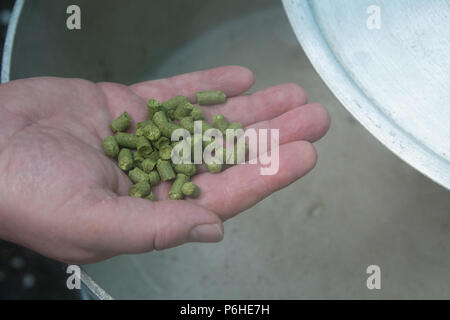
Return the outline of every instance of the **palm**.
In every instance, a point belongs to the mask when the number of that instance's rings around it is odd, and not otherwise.
[[[40,78],[17,81],[2,87],[15,102],[4,106],[5,117],[1,124],[4,131],[0,140],[0,172],[4,178],[0,182],[0,194],[5,196],[0,205],[0,212],[7,212],[14,208],[17,214],[5,218],[4,230],[0,229],[7,239],[17,242],[60,260],[82,262],[92,262],[121,253],[140,252],[174,246],[193,239],[189,232],[197,225],[217,225],[221,229],[221,222],[242,211],[305,174],[314,166],[316,160],[314,150],[310,143],[324,135],[328,125],[328,115],[320,105],[305,105],[306,97],[299,87],[292,85],[273,87],[252,95],[231,98],[225,105],[204,108],[207,119],[218,112],[251,128],[280,128],[280,172],[273,176],[259,176],[259,166],[235,166],[219,174],[201,173],[193,179],[201,187],[201,196],[196,200],[174,201],[167,199],[169,184],[160,184],[154,190],[158,203],[127,197],[130,180],[103,152],[100,141],[110,133],[109,124],[112,119],[127,110],[136,121],[144,120],[146,112],[146,101],[150,96],[163,101],[179,93],[191,97],[198,90],[221,89],[231,96],[236,96],[246,91],[254,81],[246,68],[226,67],[179,76],[169,79],[137,84],[130,87],[109,83],[95,84],[87,81],[52,78]],[[208,230],[203,230],[203,241],[208,241]],[[211,241],[217,240],[215,234],[210,234]]]

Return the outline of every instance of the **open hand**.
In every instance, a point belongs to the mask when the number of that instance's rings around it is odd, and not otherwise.
[[[36,78],[17,80],[0,86],[0,238],[17,243],[60,261],[79,264],[96,262],[119,254],[147,252],[154,249],[159,250],[179,245],[189,241],[208,242],[220,241],[223,236],[223,222],[301,177],[313,168],[318,158],[312,143],[326,134],[330,121],[327,111],[318,103],[308,104],[304,90],[295,84],[286,84],[272,87],[250,95],[240,95],[248,90],[254,82],[252,73],[244,67],[228,66],[128,86],[112,83],[93,83],[82,79]],[[221,90],[230,97],[225,104],[202,108],[208,121],[217,113],[223,113],[229,120],[242,122],[247,128],[280,128],[280,169],[276,175],[260,175],[260,165],[239,165],[231,167],[219,174],[201,173],[192,180],[202,189],[200,198],[180,201],[167,199],[169,184],[164,182],[153,189],[158,202],[128,197],[131,181],[102,150],[102,139],[111,134],[109,126],[112,119],[127,110],[135,122],[142,121],[146,115],[146,100],[151,97],[162,101],[177,95],[184,95],[195,103],[195,92],[204,90]]]

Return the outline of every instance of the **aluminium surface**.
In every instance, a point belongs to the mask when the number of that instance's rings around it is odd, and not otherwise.
[[[362,125],[395,154],[428,177],[450,190],[450,18],[450,2],[437,0],[393,1],[381,0],[377,1],[313,0],[284,0],[283,4],[295,33],[312,64],[339,100]],[[366,21],[376,19],[376,28],[369,28]]]

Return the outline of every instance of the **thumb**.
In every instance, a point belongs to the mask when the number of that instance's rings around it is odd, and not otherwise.
[[[116,254],[139,253],[155,250],[160,250],[180,245],[187,242],[216,242],[223,239],[223,225],[221,219],[211,211],[186,201],[171,200],[156,202],[124,196],[103,200],[86,214],[95,220],[86,225],[96,225],[95,230],[90,231],[95,233],[95,246],[100,250]]]

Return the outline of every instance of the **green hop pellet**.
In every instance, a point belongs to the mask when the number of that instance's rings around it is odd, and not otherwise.
[[[114,136],[107,136],[103,141],[103,148],[106,155],[111,157],[115,158],[118,156],[119,152],[119,146]]]
[[[139,136],[143,136],[152,141],[159,139],[160,135],[160,131],[158,127],[150,120],[146,120],[148,121],[141,122],[136,125],[136,135]]]
[[[159,140],[152,142],[153,146],[159,150],[164,146],[170,144],[170,139],[164,136],[163,136],[158,139]]]
[[[147,197],[150,193],[151,188],[149,183],[147,182],[139,182],[129,188],[129,194],[131,197],[138,198],[143,198]]]
[[[158,150],[154,150],[150,156],[148,158],[156,162],[160,157],[159,155],[159,151]]]
[[[168,123],[167,125],[163,126],[160,130],[162,135],[163,135],[171,139],[172,135],[173,132],[178,129],[181,129],[182,127],[173,123]]]
[[[184,117],[179,120],[179,125],[183,128],[187,130],[191,135],[194,134],[194,121],[192,116],[187,116],[189,117]]]
[[[222,163],[225,164],[229,164],[228,161],[230,157],[231,159],[231,154],[227,149],[223,148],[218,148],[215,155],[224,162]]]
[[[202,120],[202,130],[203,138],[204,138],[205,132],[211,129],[214,129],[209,123],[204,120]],[[202,144],[203,148],[205,148],[211,143],[215,140],[211,139],[208,141],[205,139],[202,139]]]
[[[190,176],[194,176],[196,173],[196,168],[195,164],[190,163],[186,164],[181,163],[174,166],[174,168],[177,173],[181,173]]]
[[[163,111],[159,111],[155,113],[152,119],[152,120],[158,127],[159,128],[167,123],[169,123],[169,119],[167,117],[166,113]]]
[[[152,122],[151,122],[145,126],[143,130],[144,134],[145,137],[151,141],[155,141],[160,138],[161,134],[161,133],[158,127]]]
[[[174,200],[179,200],[183,199],[183,194],[181,190],[183,185],[187,182],[189,181],[189,177],[187,175],[181,174],[177,174],[176,178],[171,187],[169,193],[169,199]]]
[[[153,121],[156,125],[160,131],[162,135],[168,138],[171,138],[172,132],[177,129],[181,127],[168,120],[168,119],[165,112],[161,111],[157,112],[156,112],[153,118]]]
[[[232,130],[244,129],[242,124],[239,122],[232,122],[228,127],[227,129]]]
[[[122,148],[119,153],[118,158],[118,165],[121,170],[126,171],[131,170],[134,166],[133,154],[131,150],[126,148]]]
[[[136,124],[136,135],[139,136],[143,136],[144,134],[143,129],[147,123],[151,122],[151,120],[145,120],[147,121],[139,122]]]
[[[183,156],[183,143],[187,143],[182,140],[180,141],[174,141],[171,143],[172,151],[172,155],[175,155],[176,157],[177,158],[184,159]],[[191,145],[187,144],[186,145],[186,147],[189,147]],[[191,152],[191,157],[192,155],[192,150]],[[178,147],[176,146],[181,145]],[[188,159],[190,159],[189,157]]]
[[[191,182],[188,182],[184,183],[181,189],[183,195],[193,198],[197,198],[199,196],[200,192],[200,191],[199,187],[195,184]]]
[[[167,111],[173,109],[174,109],[180,104],[184,102],[188,102],[188,99],[184,96],[179,95],[166,101],[162,103],[162,105],[166,112]]]
[[[151,120],[152,119],[154,114],[159,111],[161,110],[162,104],[158,101],[155,99],[152,98],[147,101],[147,120]]]
[[[146,137],[142,136],[141,136],[139,137],[138,137],[136,145],[137,152],[143,156],[145,159],[145,157],[149,157],[153,151],[153,149],[150,142]]]
[[[113,133],[126,131],[130,126],[131,124],[131,119],[126,111],[119,116],[119,117],[112,121],[110,127],[113,132]]]
[[[214,91],[205,91],[197,92],[196,95],[197,99],[197,103],[200,105],[211,105],[215,104],[224,103],[227,99],[227,98],[226,94],[221,91],[217,90],[212,90]]]
[[[171,120],[175,120],[175,109],[171,109],[166,111],[167,118]]]
[[[166,160],[170,160],[172,155],[172,146],[169,144],[162,146],[159,150],[159,154],[161,159]]]
[[[144,159],[141,164],[142,170],[146,172],[147,173],[149,173],[154,169],[159,158],[159,153],[156,149],[149,157]]]
[[[149,175],[142,170],[136,167],[135,168],[129,171],[128,175],[131,180],[133,183],[144,182],[149,182]]]
[[[203,112],[201,107],[197,106],[195,106],[191,112],[191,114],[190,114],[194,121],[199,120],[204,120],[204,117]]]
[[[143,171],[149,173],[154,169],[156,165],[156,161],[150,160],[152,159],[146,158],[148,159],[144,159],[141,163],[140,166]]]
[[[133,154],[134,166],[139,168],[142,169],[142,163],[145,159],[142,155],[137,152],[134,152]]]
[[[142,162],[145,158],[144,156],[136,152],[133,153],[134,159],[136,161],[138,161]]]
[[[212,121],[213,123],[213,127],[218,129],[219,130],[224,134],[229,125],[227,119],[221,114],[217,114],[213,117]]]
[[[149,178],[149,183],[150,181],[151,186],[157,185],[160,181],[161,180],[160,176],[157,171],[153,170],[148,174]]]
[[[191,153],[193,153],[196,145],[200,145],[201,147],[202,141],[203,139],[201,135],[191,135],[188,140],[190,144],[191,148]]]
[[[170,162],[168,161],[159,159],[156,166],[161,179],[161,180],[165,182],[176,178],[176,175],[174,171]]]
[[[150,194],[144,198],[144,199],[152,201],[156,201],[156,198],[153,192],[150,192]]]
[[[207,168],[210,173],[215,173],[213,174],[220,173],[222,170],[222,166],[224,166],[220,163],[216,163],[212,162],[214,163],[205,163],[206,168]]]
[[[174,118],[178,120],[179,120],[190,115],[193,109],[193,105],[187,101],[187,102],[180,103],[175,110],[174,114]]]
[[[138,137],[137,135],[130,133],[118,132],[115,134],[115,138],[119,146],[132,149],[136,149],[137,145]]]
[[[202,132],[204,135],[206,131],[210,129],[214,129],[213,128],[209,123],[204,120],[202,120]]]

